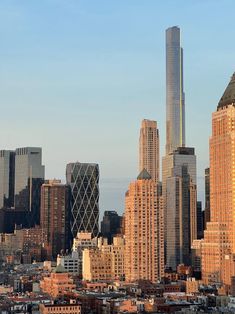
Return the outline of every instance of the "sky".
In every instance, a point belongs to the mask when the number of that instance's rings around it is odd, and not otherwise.
[[[164,153],[165,139],[165,28],[177,25],[181,28],[182,44],[184,51],[184,82],[186,114],[186,145],[195,147],[197,157],[198,199],[203,201],[204,179],[204,168],[209,165],[208,148],[211,129],[211,116],[235,68],[235,29],[233,24],[235,7],[235,0],[190,0],[186,1],[128,0],[0,0],[0,70],[1,142],[0,149],[10,149],[27,146],[40,146],[43,150],[43,162],[46,168],[46,178],[58,178],[65,182],[65,169],[67,162],[97,162],[100,167],[100,207],[101,213],[105,210],[116,209],[121,214],[124,209],[124,198],[129,182],[138,176],[138,144],[140,123],[143,118],[157,120],[160,134],[161,157]]]

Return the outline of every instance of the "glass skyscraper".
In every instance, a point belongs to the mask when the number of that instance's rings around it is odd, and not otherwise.
[[[27,147],[16,149],[15,156],[15,205],[14,203],[16,209],[25,210],[29,212],[28,219],[29,227],[40,224],[40,196],[41,186],[44,181],[44,174],[45,170],[42,164],[42,149],[37,147]]]
[[[76,237],[77,233],[83,231],[87,232],[91,232],[93,237],[97,236],[99,231],[99,168],[98,164],[86,163],[81,163],[78,162],[74,163],[69,163],[66,168],[66,177],[67,183],[71,188],[71,230],[73,237]]]
[[[197,237],[196,233],[197,229],[196,204],[196,157],[194,153],[194,148],[182,147],[184,148],[179,148],[174,152],[163,157],[163,162],[162,167],[163,171],[162,176],[162,190],[165,209],[164,207],[165,218],[164,222],[165,226],[165,249],[166,265],[176,270],[178,264],[183,263],[189,266],[190,262],[190,249],[192,241]]]
[[[194,148],[185,147],[185,100],[183,84],[183,50],[181,46],[180,33],[180,28],[176,26],[166,29],[166,153],[163,158],[162,171],[162,190],[164,214],[165,240],[165,261],[167,266],[175,270],[178,264],[183,263],[189,266],[190,262],[190,253],[192,241],[197,238],[197,197],[196,174],[196,157],[194,153]]]
[[[180,28],[176,26],[167,29],[166,32],[166,154],[170,153],[175,150],[179,147],[185,146],[185,98],[183,88],[183,50],[180,45]]]
[[[1,150],[0,153],[0,208],[9,208],[14,206],[14,183],[15,163],[15,152],[13,151],[5,150]]]

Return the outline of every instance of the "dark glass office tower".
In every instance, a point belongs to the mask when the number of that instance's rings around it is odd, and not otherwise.
[[[101,236],[108,239],[108,243],[111,244],[113,240],[113,237],[121,232],[122,217],[121,215],[120,217],[116,211],[105,211],[104,214],[103,219],[101,222]]]
[[[16,149],[15,158],[15,209],[25,210],[29,212],[29,214],[27,218],[29,227],[40,224],[40,204],[41,186],[44,181],[44,174],[45,170],[42,164],[42,149],[37,147],[27,147]]]
[[[209,222],[210,222],[210,168],[206,168],[205,171],[205,229],[206,227],[206,223]]]
[[[66,177],[67,183],[71,188],[71,231],[74,238],[77,234],[77,233],[82,231],[91,232],[93,237],[97,236],[99,231],[99,168],[98,164],[86,163],[81,163],[77,162],[75,163],[69,163],[66,168]]]
[[[204,228],[204,211],[202,211],[202,203],[201,201],[197,201],[197,239],[201,239],[203,238]]]
[[[15,153],[14,151],[6,150],[1,150],[0,153],[0,208],[9,208],[14,206],[14,182],[15,162]]]

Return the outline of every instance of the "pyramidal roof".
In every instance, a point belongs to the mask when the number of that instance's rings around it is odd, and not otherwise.
[[[230,104],[235,103],[235,72],[234,72],[228,85],[225,91],[218,104],[217,109],[218,109]]]
[[[65,273],[68,271],[60,264],[58,265],[57,266],[54,270],[54,273]]]
[[[150,180],[151,178],[151,176],[145,168],[144,168],[140,173],[137,178],[137,180]]]

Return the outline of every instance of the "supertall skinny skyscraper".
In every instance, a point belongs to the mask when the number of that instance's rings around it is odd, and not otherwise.
[[[182,263],[190,265],[190,254],[192,241],[197,237],[197,206],[196,167],[196,157],[194,153],[194,148],[185,147],[185,100],[183,88],[183,51],[180,44],[180,31],[179,27],[176,26],[166,29],[166,154],[163,158],[162,171],[162,191],[164,212],[165,244],[165,264],[175,270],[178,264]]]
[[[185,147],[185,100],[183,88],[183,50],[180,45],[180,28],[176,26],[167,29],[166,32],[166,154],[171,153],[179,147]]]

